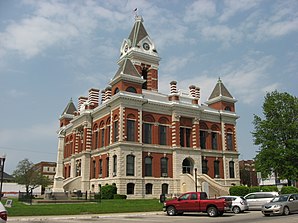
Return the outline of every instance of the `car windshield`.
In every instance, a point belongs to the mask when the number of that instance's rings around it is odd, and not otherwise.
[[[282,196],[278,196],[272,199],[271,202],[280,202],[287,201],[288,197],[288,195],[284,195]]]

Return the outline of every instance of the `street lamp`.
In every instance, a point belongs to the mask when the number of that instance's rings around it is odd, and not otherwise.
[[[1,177],[0,192],[0,201],[2,197],[2,188],[3,180],[4,166],[5,161],[6,157],[6,155],[4,155],[0,157],[0,165]]]

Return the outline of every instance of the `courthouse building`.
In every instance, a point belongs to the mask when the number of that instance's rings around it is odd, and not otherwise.
[[[227,194],[230,186],[240,184],[238,157],[239,156],[236,137],[236,121],[239,117],[235,112],[235,99],[229,92],[220,79],[215,84],[214,89],[201,89],[197,86],[192,85],[187,89],[181,92],[175,80],[169,83],[168,94],[160,93],[158,89],[160,59],[156,46],[144,27],[142,16],[136,16],[134,25],[128,38],[121,45],[117,71],[105,89],[101,91],[95,87],[89,90],[89,95],[85,97],[79,97],[77,108],[71,99],[60,117],[60,123],[56,174],[53,189],[54,193],[77,190],[98,192],[101,186],[108,184],[116,184],[118,194],[124,194],[131,198],[157,198],[161,193],[168,194],[178,194],[188,191],[207,191],[211,196]],[[212,92],[207,101],[202,104],[200,100],[200,90]]]

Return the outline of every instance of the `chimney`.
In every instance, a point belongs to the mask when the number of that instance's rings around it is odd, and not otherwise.
[[[176,84],[177,86],[177,82],[175,81],[171,81],[170,84],[170,94],[173,94],[178,93],[177,88]]]
[[[78,111],[81,111],[81,106],[89,99],[87,97],[81,96],[78,98]]]
[[[105,94],[105,90],[102,90],[101,93],[101,102],[104,103],[106,98]]]
[[[195,97],[198,99],[200,99],[200,89],[201,88],[197,87],[195,89]]]
[[[88,99],[89,103],[92,108],[96,108],[98,106],[99,100],[99,89],[91,88],[89,91],[89,95]]]
[[[190,94],[192,97],[196,97],[196,87],[194,85],[190,85],[192,86],[189,86]]]
[[[105,90],[105,99],[106,101],[110,99],[111,97],[111,87],[107,87]]]

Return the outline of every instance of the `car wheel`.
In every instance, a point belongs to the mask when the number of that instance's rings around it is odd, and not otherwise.
[[[232,211],[236,214],[240,213],[241,211],[240,207],[236,206],[235,205],[232,209]]]
[[[207,210],[207,212],[208,216],[212,217],[216,217],[218,215],[218,211],[216,207],[209,207]]]
[[[170,206],[168,207],[167,208],[167,215],[172,216],[176,215],[177,211],[176,213],[176,210],[174,206]]]
[[[290,214],[290,210],[289,209],[286,205],[283,210],[283,215],[289,215]]]

